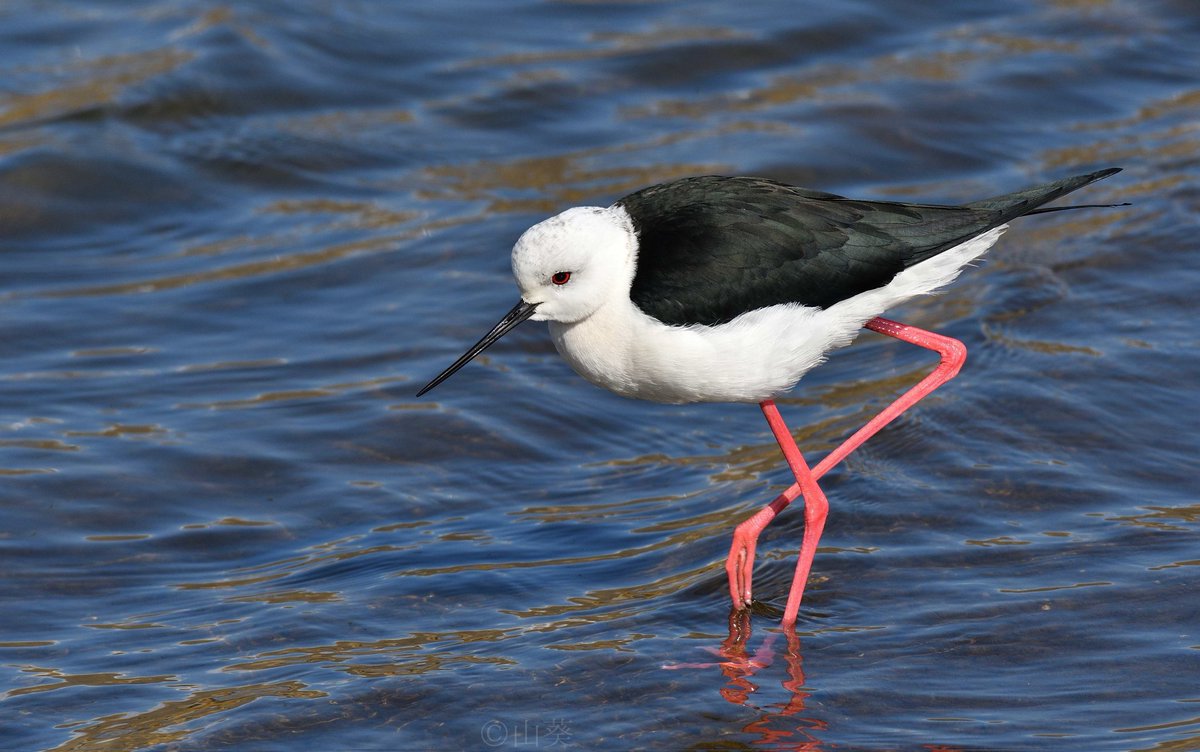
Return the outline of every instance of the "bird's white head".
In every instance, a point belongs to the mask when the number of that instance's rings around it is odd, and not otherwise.
[[[512,254],[513,273],[521,292],[519,303],[469,350],[419,391],[417,397],[434,388],[522,322],[529,319],[571,324],[586,319],[608,302],[629,294],[636,265],[637,237],[630,217],[623,208],[582,207],[571,209],[531,227],[517,241]]]
[[[631,220],[623,208],[578,207],[570,209],[535,225],[526,231],[515,244],[512,255],[513,273],[524,301],[537,307],[531,319],[571,323],[583,320],[600,308],[605,302],[619,296],[627,295],[634,275],[637,241]]]

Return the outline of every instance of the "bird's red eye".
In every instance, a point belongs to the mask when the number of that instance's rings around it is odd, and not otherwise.
[[[552,275],[551,280],[555,285],[564,285],[570,280],[571,272],[561,271]]]

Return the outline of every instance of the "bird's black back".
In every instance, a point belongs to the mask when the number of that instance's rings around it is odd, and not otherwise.
[[[637,268],[631,291],[632,300],[642,311],[667,324],[721,324],[751,310],[787,302],[823,308],[888,283],[901,271],[1117,170],[1106,170],[962,206],[941,206],[855,200],[758,178],[709,176],[688,178],[646,188],[617,201],[632,217],[639,241]]]

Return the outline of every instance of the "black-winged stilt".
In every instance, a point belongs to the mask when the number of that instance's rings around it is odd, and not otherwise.
[[[417,393],[427,393],[524,320],[546,321],[557,350],[582,377],[619,395],[662,402],[758,402],[797,482],[736,530],[726,566],[733,605],[740,610],[751,603],[751,575],[758,534],[798,495],[805,498],[805,532],[782,624],[794,624],[829,505],[817,479],[897,416],[957,374],[967,353],[961,341],[878,317],[899,302],[944,286],[995,243],[1011,220],[1026,215],[1079,207],[1041,208],[1046,203],[1119,171],[1115,167],[956,207],[856,200],[757,178],[708,176],[683,179],[639,190],[608,207],[575,207],[531,227],[516,241],[511,264],[522,298],[489,333]],[[890,405],[810,470],[773,402],[834,349],[849,344],[862,327],[938,352],[942,358],[935,370]]]

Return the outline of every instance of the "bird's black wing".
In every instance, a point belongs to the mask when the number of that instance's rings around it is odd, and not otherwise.
[[[617,202],[631,214],[639,239],[637,270],[630,294],[636,306],[667,324],[720,324],[751,310],[785,302],[825,308],[860,293],[885,285],[918,256],[926,257],[1001,223],[998,210],[924,206],[857,201],[758,179],[708,176],[681,180],[640,191]]]
[[[631,291],[631,299],[642,311],[668,324],[720,324],[750,310],[787,302],[823,308],[888,283],[903,269],[927,259],[1083,185],[1112,173],[1105,171],[963,206],[940,206],[854,200],[757,178],[707,176],[680,180],[643,189],[616,202],[631,214],[639,239],[637,268]]]

